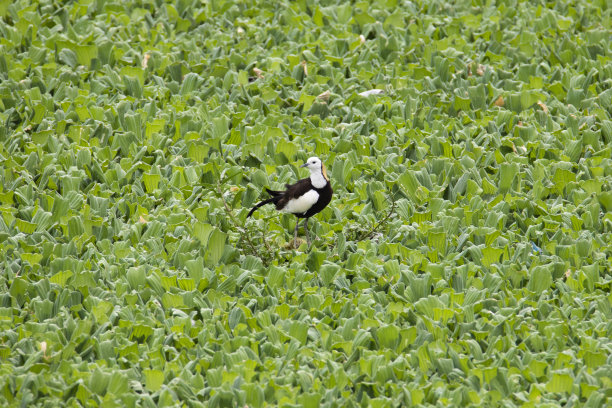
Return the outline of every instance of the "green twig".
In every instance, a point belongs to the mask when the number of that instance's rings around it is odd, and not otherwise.
[[[217,192],[220,197],[222,201],[226,211],[233,225],[241,234],[241,238],[244,237],[251,249],[254,254],[258,254],[258,253],[254,245],[249,236],[248,231],[244,230],[237,221],[234,215],[232,210],[227,203],[223,195],[221,188],[220,181],[217,184]]]
[[[391,201],[391,207],[389,211],[383,219],[382,219],[377,223],[366,233],[361,235],[357,240],[361,240],[370,238],[377,232],[379,228],[387,222],[390,217],[394,214],[396,206],[396,202],[393,198]]]

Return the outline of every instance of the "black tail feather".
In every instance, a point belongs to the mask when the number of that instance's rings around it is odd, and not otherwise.
[[[267,193],[274,197],[282,195],[286,192],[283,191],[277,191],[271,190],[267,188],[266,189]]]
[[[272,197],[272,198],[265,200],[255,205],[250,211],[247,216],[248,219],[259,207],[260,207],[269,203],[273,203],[276,199],[276,197]]]

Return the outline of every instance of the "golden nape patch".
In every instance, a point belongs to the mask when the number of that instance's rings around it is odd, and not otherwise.
[[[324,177],[327,181],[329,181],[329,177],[328,177],[325,165],[322,162],[322,173]]]

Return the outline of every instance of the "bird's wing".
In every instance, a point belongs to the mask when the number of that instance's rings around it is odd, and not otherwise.
[[[303,195],[314,188],[309,177],[298,181],[294,184],[289,185],[289,184],[286,185],[287,189],[284,193],[284,197],[286,197],[289,199],[297,198]]]
[[[283,195],[276,204],[277,210],[283,210],[288,204],[292,200],[298,199],[306,194],[310,191],[314,189],[310,180],[310,178],[305,178],[291,185],[287,185],[287,190],[283,194]],[[312,193],[311,195],[308,197],[312,197]],[[309,207],[313,205],[311,203]],[[317,195],[318,198],[318,192]]]

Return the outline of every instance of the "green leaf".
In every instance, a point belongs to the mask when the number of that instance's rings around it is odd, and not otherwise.
[[[355,21],[358,24],[362,27],[367,24],[370,24],[375,22],[376,20],[368,13],[364,10],[359,10],[356,12],[354,12],[353,17]]]
[[[164,382],[164,375],[162,371],[157,369],[146,369],[142,371],[145,378],[145,384],[147,389],[152,392],[155,392],[160,390]]]
[[[76,56],[79,64],[84,66],[89,67],[92,59],[96,58],[98,53],[97,46],[93,44],[89,45],[79,45],[75,47]]]
[[[224,252],[225,248],[225,243],[227,236],[225,233],[216,228],[214,228],[210,234],[208,240],[205,254],[205,258],[209,264],[214,265],[218,263],[222,256]]]
[[[413,171],[408,170],[402,174],[399,178],[399,182],[405,194],[412,200],[417,201],[417,189],[422,185],[418,181]]]
[[[89,379],[89,389],[94,393],[100,395],[104,395],[105,393],[111,378],[111,375],[108,374],[99,369],[94,369]]]
[[[144,268],[142,267],[132,267],[128,269],[127,274],[127,279],[129,284],[132,289],[137,289],[145,286],[146,282],[146,276]]]
[[[59,56],[60,61],[64,64],[68,65],[69,66],[73,69],[78,65],[78,59],[77,55],[73,50],[66,48],[65,48],[60,51]]]
[[[20,219],[17,218],[15,221],[15,225],[17,229],[27,234],[31,234],[36,230],[37,226],[36,224]]]
[[[209,150],[209,145],[191,144],[189,148],[188,157],[194,160],[199,163],[204,163],[205,159],[208,154]]]
[[[437,251],[441,254],[444,254],[446,251],[446,232],[436,232],[430,231],[428,235],[428,243],[429,247]]]
[[[292,321],[289,331],[289,335],[293,337],[299,341],[302,345],[306,345],[308,330],[308,325],[304,323],[296,321]]]
[[[146,191],[150,193],[151,193],[158,189],[160,181],[161,181],[161,175],[158,174],[144,173],[142,177],[145,184]]]
[[[140,86],[144,85],[145,79],[145,72],[142,68],[134,66],[123,66],[119,71],[120,76],[125,77],[129,77],[133,78],[137,80]]]
[[[197,259],[193,259],[187,260],[185,264],[187,271],[189,275],[195,282],[199,282],[203,278],[204,274],[204,262],[202,257],[198,257]],[[212,233],[212,228],[211,231]],[[206,241],[207,241],[207,236]]]
[[[67,230],[68,228],[68,236],[72,238],[78,237],[78,236],[82,235],[85,231],[85,229],[83,221],[81,217],[79,216],[72,216],[68,221]]]
[[[573,382],[573,378],[570,374],[560,373],[554,373],[552,377],[546,385],[546,391],[554,393],[572,393]]]
[[[325,286],[329,286],[333,281],[340,269],[341,268],[337,265],[329,263],[324,263],[321,267],[319,271],[319,275]]]
[[[99,324],[103,324],[109,320],[109,314],[112,309],[113,305],[109,302],[105,301],[100,301],[93,307],[92,312],[96,320]]]
[[[244,322],[245,320],[245,315],[241,308],[238,307],[234,307],[229,314],[228,323],[230,329],[233,330],[240,323]]]
[[[396,350],[399,344],[400,338],[400,331],[398,327],[392,324],[380,328],[376,330],[376,335],[380,344],[384,348],[388,348],[394,350]]]
[[[36,253],[22,253],[21,256],[22,261],[28,262],[31,265],[38,265],[41,260],[43,256],[42,254]]]
[[[145,130],[145,135],[148,141],[153,135],[154,134],[159,133],[163,131],[166,123],[166,120],[161,118],[156,118],[151,121],[146,123]]]
[[[294,143],[281,139],[276,146],[276,151],[284,155],[287,160],[291,162],[294,161],[296,155],[298,151],[297,147]]]
[[[44,105],[40,104],[37,104],[34,108],[34,114],[31,120],[31,123],[36,124],[40,124],[44,117],[46,113],[46,109]]]
[[[552,275],[550,269],[542,266],[538,266],[532,270],[528,285],[528,289],[536,293],[540,293],[545,290],[549,289],[552,283]]]
[[[606,212],[612,212],[612,192],[610,191],[606,191],[597,195],[597,198],[600,204],[605,208]]]
[[[169,293],[164,293],[161,298],[163,306],[167,309],[179,308],[183,308],[185,306],[183,298],[183,296],[179,294]]]
[[[260,408],[264,406],[265,398],[264,391],[261,386],[255,383],[247,383],[242,386],[245,393],[246,402],[249,407]]]
[[[306,265],[310,271],[318,271],[326,257],[326,256],[325,252],[319,251],[315,249],[311,250],[307,258],[306,263]]]
[[[187,95],[195,91],[199,85],[200,79],[199,75],[195,73],[191,72],[184,76],[183,82],[180,89],[180,95]]]
[[[52,213],[41,210],[43,209],[38,209],[32,219],[32,223],[36,224],[36,231],[44,231],[48,229],[52,222]]]
[[[463,110],[464,111],[469,111],[470,109],[470,99],[468,98],[464,98],[459,96],[455,96],[454,98],[454,102],[453,106],[455,110],[459,111]]]
[[[19,305],[23,304],[26,299],[26,291],[28,287],[28,282],[20,277],[16,277],[13,281],[10,287],[9,292],[12,297],[16,300]]]
[[[487,247],[482,249],[483,258],[482,261],[484,266],[489,266],[495,263],[499,263],[504,250],[500,248]]]
[[[303,110],[305,111],[309,111],[316,99],[316,97],[305,93],[301,93],[299,100],[298,98],[298,103],[303,103]]]
[[[499,181],[498,185],[500,193],[504,194],[508,192],[511,188],[513,182],[519,171],[518,164],[514,163],[502,163],[500,166],[499,177]]]
[[[225,138],[228,132],[229,124],[228,118],[224,115],[222,115],[217,117],[213,118],[212,123],[212,134],[215,139],[221,139]]]
[[[140,338],[144,338],[145,339],[152,335],[153,334],[153,330],[150,326],[142,324],[137,324],[133,326],[132,335],[132,337]]]
[[[606,362],[606,355],[601,352],[597,352],[587,351],[584,355],[584,361],[587,366],[592,369],[595,369],[605,364]]]
[[[560,194],[562,194],[564,189],[567,184],[576,180],[576,174],[568,170],[561,168],[557,168],[554,173],[553,177],[553,181],[556,191]]]
[[[270,287],[275,288],[279,287],[282,285],[286,271],[286,270],[274,265],[270,267],[267,278],[267,283]]]
[[[74,274],[70,271],[60,271],[54,275],[49,278],[50,282],[53,283],[57,284],[60,286],[64,287],[69,278]]]

